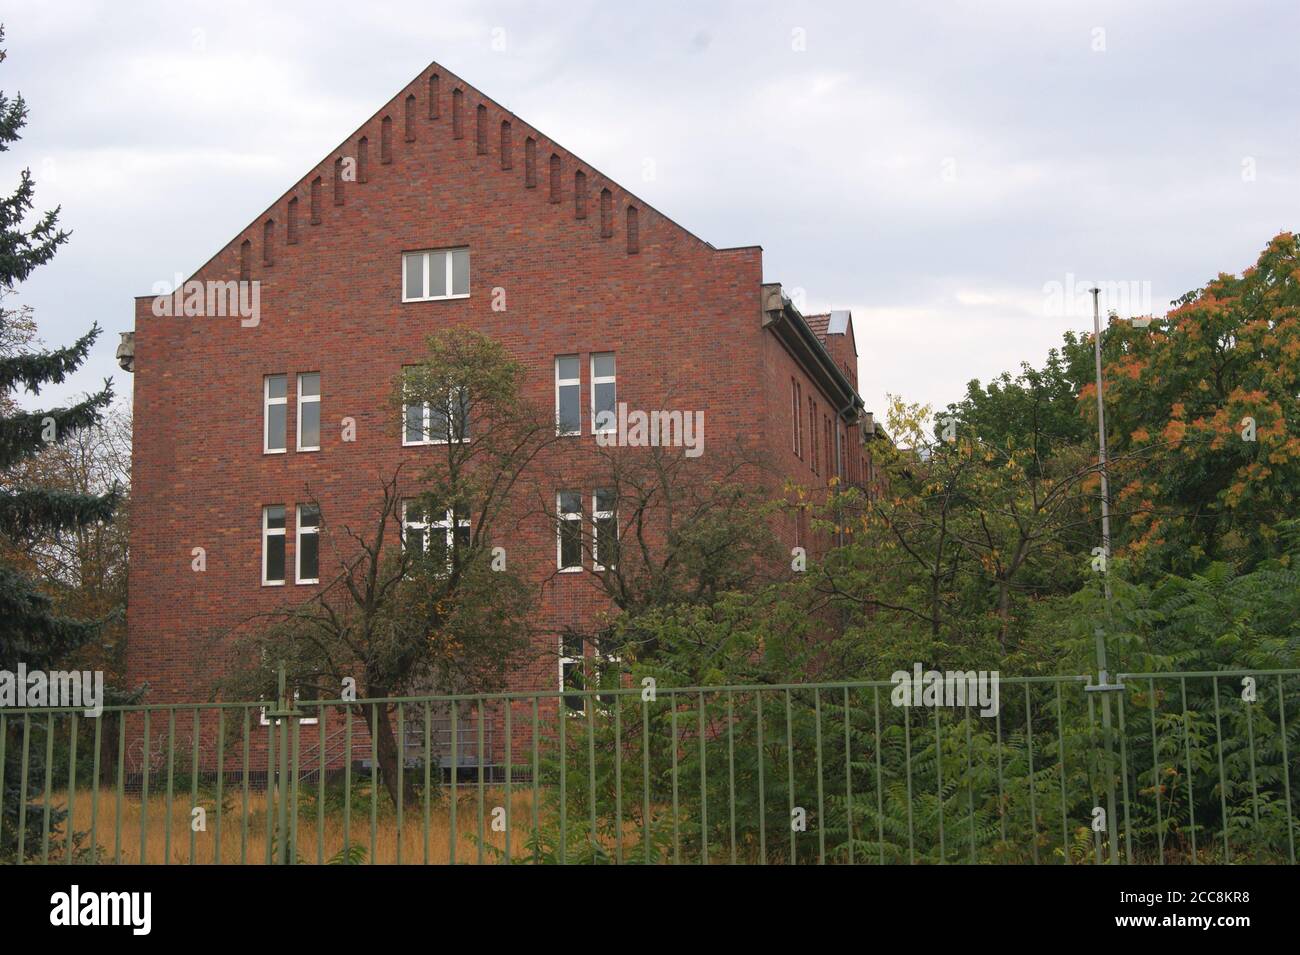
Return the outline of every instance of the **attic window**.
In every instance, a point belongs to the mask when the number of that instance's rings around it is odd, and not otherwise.
[[[485,156],[488,152],[488,112],[486,106],[480,104],[476,108],[476,153]]]
[[[561,161],[557,154],[552,153],[549,163],[550,187],[550,202],[557,203],[561,201]]]
[[[639,214],[636,207],[629,205],[626,212],[627,254],[637,254],[639,250]]]
[[[344,205],[344,197],[343,162],[342,157],[336,157],[334,162],[333,199],[335,205]]]
[[[411,142],[415,140],[415,115],[416,99],[413,93],[406,97],[404,114],[405,138],[406,142]]]
[[[321,177],[317,176],[312,181],[310,191],[310,223],[317,226],[321,221],[321,201],[322,181]]]
[[[368,138],[363,136],[358,142],[357,155],[357,181],[365,184],[368,180]]]
[[[249,281],[251,276],[250,265],[251,241],[246,239],[240,244],[239,255],[239,273],[241,282]]]
[[[459,89],[454,89],[452,96],[452,103],[453,137],[461,140],[464,136],[464,118],[463,114],[464,110],[463,103],[464,96],[463,91]]]
[[[387,164],[392,162],[392,121],[390,116],[384,116],[381,122],[381,164]]]
[[[263,266],[272,266],[274,261],[273,247],[275,231],[275,224],[273,219],[269,219],[264,223],[263,246]]]
[[[298,238],[298,210],[299,200],[296,196],[289,200],[287,207],[286,240],[289,245],[297,244]]]
[[[511,125],[509,121],[503,120],[500,129],[500,154],[501,168],[504,170],[511,170],[512,164]]]
[[[466,247],[455,249],[431,250],[404,253],[402,260],[402,302],[408,302],[467,298],[470,292],[469,277],[469,251]]]
[[[601,191],[600,201],[601,223],[601,236],[604,238],[612,237],[613,231],[612,192],[606,188]]]

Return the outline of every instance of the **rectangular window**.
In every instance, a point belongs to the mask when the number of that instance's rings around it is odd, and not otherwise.
[[[444,562],[450,570],[456,551],[464,551],[471,545],[470,520],[450,510],[443,513],[434,521],[417,502],[405,502],[403,508],[403,539],[406,547],[412,551],[428,553],[436,560]]]
[[[815,475],[818,471],[818,449],[817,426],[817,403],[810,397],[809,402],[810,440],[811,444],[810,451],[810,467]]]
[[[581,433],[580,412],[580,362],[577,355],[566,355],[555,358],[557,435],[576,435]]]
[[[616,566],[618,533],[614,491],[605,489],[597,489],[593,495],[593,510],[592,514],[593,536],[593,569],[599,571]]]
[[[579,491],[560,491],[557,496],[558,535],[557,544],[557,558],[559,570],[567,572],[582,570],[582,528],[581,495]]]
[[[792,416],[793,450],[796,455],[802,459],[803,455],[802,444],[802,433],[801,386],[792,376]]]
[[[297,417],[297,451],[318,451],[320,447],[320,373],[315,373],[298,374]]]
[[[296,565],[296,583],[301,584],[319,583],[319,540],[320,518],[319,509],[314,505],[297,505],[297,531],[295,551]]]
[[[450,391],[445,402],[416,402],[403,405],[403,445],[446,444],[449,440],[458,443],[470,441],[470,398],[466,389],[461,388]]]
[[[264,453],[285,453],[287,446],[287,374],[264,376]]]
[[[559,670],[559,687],[561,692],[570,691],[582,691],[584,687],[584,671],[583,641],[576,634],[566,633],[561,636],[560,643]],[[572,715],[582,715],[585,711],[585,697],[565,694],[564,699],[565,709]]]
[[[469,249],[456,249],[423,251],[404,254],[402,260],[402,289],[404,302],[459,298],[469,297]]]
[[[263,507],[262,548],[262,582],[264,586],[279,586],[285,583],[286,554],[285,529],[285,507],[281,505]]]
[[[592,433],[614,433],[617,427],[615,358],[614,353],[591,354],[591,399]]]

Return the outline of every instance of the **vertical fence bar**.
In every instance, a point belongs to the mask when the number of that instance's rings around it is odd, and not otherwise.
[[[242,801],[241,824],[241,865],[247,864],[248,842],[248,833],[250,810],[250,752],[251,730],[251,708],[245,706],[243,710],[242,744]]]
[[[484,852],[485,767],[485,718],[486,700],[479,699],[476,703],[477,719],[477,801],[478,811],[477,826],[478,842],[476,854],[476,864],[482,865]]]
[[[1161,803],[1161,791],[1160,766],[1158,747],[1158,737],[1156,717],[1156,693],[1154,679],[1148,679],[1148,691],[1153,767],[1153,791],[1155,803],[1158,864],[1163,865],[1165,861],[1164,842],[1164,830]]]
[[[1255,742],[1253,727],[1253,704],[1243,701],[1247,722],[1250,776],[1252,795],[1252,805],[1255,834],[1255,845],[1258,860],[1261,851],[1260,838],[1260,827]]]
[[[43,864],[47,864],[49,860],[50,823],[53,797],[53,762],[55,726],[55,713],[52,711],[47,714],[45,766],[43,796],[42,848],[41,853]]]
[[[370,854],[369,861],[372,865],[377,863],[377,811],[380,785],[379,776],[380,768],[378,754],[378,704],[371,703],[371,717],[369,731],[369,744],[371,761],[370,784],[371,791],[370,822]]]
[[[560,865],[567,864],[568,845],[567,832],[567,721],[566,704],[564,698],[560,697],[556,701],[557,732],[559,737],[559,780],[560,794],[559,799]]]
[[[593,701],[584,700],[584,709],[587,732],[588,788],[589,818],[589,841],[593,852],[598,848],[599,842],[598,836],[597,803],[598,799],[596,765],[596,722],[598,715],[598,710]]]
[[[268,714],[268,708],[263,708],[262,712],[266,720],[267,732],[267,753],[265,783],[264,789],[266,810],[265,830],[266,834],[265,864],[270,865],[275,864],[275,834],[274,830],[276,815],[275,807],[277,766],[276,759],[276,743],[275,736],[276,718]]]
[[[291,864],[298,864],[298,838],[300,779],[302,770],[301,747],[301,715],[295,698],[289,697],[287,709],[293,710],[291,714],[284,718],[292,723],[289,733],[291,738],[291,748],[289,760],[290,784],[287,862]]]
[[[645,859],[647,865],[652,863],[650,828],[650,775],[648,703],[643,697],[641,701],[642,729],[643,806],[643,830],[642,834]]]
[[[1057,726],[1058,732],[1058,746],[1059,774],[1061,801],[1061,818],[1063,842],[1063,855],[1066,866],[1071,864],[1067,814],[1067,792],[1062,691],[1058,680],[1055,685],[1058,714]],[[1091,712],[1091,700],[1089,706]]]
[[[352,785],[352,707],[344,705],[345,725],[344,786],[343,829],[343,850],[345,859],[351,859],[351,807]]]
[[[1197,849],[1197,829],[1195,821],[1195,801],[1193,769],[1191,755],[1191,728],[1187,703],[1187,692],[1186,677],[1180,677],[1185,760],[1188,784],[1189,826],[1193,865],[1199,864]],[[1285,735],[1283,735],[1283,744],[1285,753]]]
[[[101,713],[101,717],[95,720],[92,774],[90,843],[94,863],[101,863],[97,839],[98,808],[101,784],[101,757],[103,718]],[[4,725],[0,722],[0,775],[4,764]],[[3,783],[0,779],[0,788],[3,788]]]
[[[278,808],[276,836],[277,840],[276,846],[279,864],[285,865],[293,861],[290,852],[290,837],[288,821],[288,804],[295,794],[288,775],[293,768],[290,764],[290,750],[291,740],[288,723],[290,718],[288,712],[291,706],[291,699],[284,687],[284,675],[281,667],[281,687],[279,708],[282,714],[276,721],[279,726],[279,769],[276,790]]]
[[[705,702],[703,691],[700,691],[698,700],[699,724],[698,730],[699,742],[700,780],[701,800],[700,804],[701,820],[701,840],[702,864],[709,865],[708,807],[707,780]]]
[[[909,865],[915,865],[915,847],[913,805],[913,792],[910,741],[910,709],[904,706],[902,714],[904,718],[905,768],[907,797],[908,841],[908,849]]]
[[[615,768],[615,829],[614,833],[616,862],[621,865],[623,861],[623,826],[622,813],[623,799],[622,776],[622,737],[621,702],[617,699],[614,707],[615,717],[615,737],[614,742]]]
[[[192,712],[191,783],[190,821],[189,826],[190,831],[189,864],[193,865],[195,861],[197,842],[197,832],[194,825],[194,811],[198,804],[198,778],[200,762],[201,718],[200,710],[196,707]]]
[[[532,758],[532,815],[533,859],[534,865],[539,862],[540,819],[539,796],[539,779],[540,771],[539,748],[539,701],[537,697],[532,698],[532,718],[531,748]]]
[[[678,735],[677,721],[678,717],[678,706],[676,700],[676,693],[669,695],[670,714],[671,748],[672,816],[673,864],[680,864],[679,796]]]
[[[452,700],[450,707],[450,726],[452,753],[449,806],[449,864],[455,865],[458,831],[457,815],[458,805],[458,785],[460,754],[458,720],[459,700]]]
[[[934,710],[935,716],[935,745],[937,778],[936,791],[938,810],[938,825],[940,856],[940,864],[946,864],[946,849],[944,815],[943,766],[943,750],[941,734],[940,707],[936,706]]]
[[[115,864],[121,864],[122,850],[122,818],[125,783],[125,758],[127,713],[123,712],[120,716],[119,723],[119,739],[117,769],[117,781],[115,805],[115,837],[114,860]]]
[[[174,785],[175,765],[175,733],[176,711],[174,707],[168,707],[167,766],[167,789],[165,805],[164,855],[163,864],[171,864],[171,848],[173,824]]]
[[[976,824],[974,808],[973,748],[970,707],[968,703],[964,706],[964,718],[966,726],[967,758],[968,813],[970,825],[971,854],[970,858],[973,865],[976,861]]]
[[[1231,860],[1231,853],[1228,836],[1228,815],[1226,805],[1226,780],[1224,768],[1223,745],[1221,726],[1218,681],[1217,676],[1212,678],[1212,690],[1214,698],[1215,710],[1216,745],[1219,775],[1222,827],[1222,833],[1225,857],[1224,862],[1228,864]]]
[[[1279,726],[1282,756],[1283,777],[1287,824],[1289,860],[1293,866],[1296,862],[1294,832],[1294,813],[1292,808],[1290,778],[1290,765],[1288,756],[1283,687],[1283,678],[1279,673],[1277,680],[1279,711]]]
[[[1026,730],[1028,769],[1027,780],[1029,800],[1031,830],[1030,839],[1032,859],[1034,865],[1038,865],[1037,826],[1033,754],[1034,737],[1032,719],[1032,704],[1029,683],[1023,683],[1026,709]]]
[[[424,740],[423,767],[424,771],[423,788],[423,864],[428,866],[430,853],[431,805],[432,719],[432,712],[431,703],[426,701],[423,708]]]
[[[878,841],[880,864],[885,864],[885,855],[883,821],[883,783],[882,762],[879,687],[873,687],[874,731],[874,744],[876,771],[876,783],[878,834]]]
[[[1007,839],[1003,768],[1001,706],[995,714],[995,744],[997,793],[1000,839],[1005,850],[1007,843]]]
[[[845,795],[847,864],[854,865],[853,826],[852,752],[851,739],[851,715],[849,689],[846,685],[843,692],[844,746],[845,774]]]
[[[789,808],[788,827],[789,831],[790,861],[794,865],[797,861],[796,833],[794,825],[795,803],[794,759],[791,694],[790,689],[785,689],[784,696],[786,735],[788,804]]]
[[[1124,693],[1120,693],[1117,698],[1117,713],[1120,744],[1122,794],[1124,813],[1125,847],[1125,857],[1128,864],[1133,864],[1132,833],[1130,811],[1130,799],[1126,742],[1127,734],[1125,711],[1126,706]]]
[[[763,714],[761,690],[755,690],[756,714],[756,745],[759,809],[760,864],[767,864],[766,841],[766,826],[764,780],[763,725]]]
[[[69,771],[67,795],[67,817],[65,827],[65,864],[71,864],[73,857],[73,835],[75,827],[77,744],[77,713],[73,710],[70,714],[69,745]]]
[[[730,861],[733,865],[737,863],[736,850],[735,799],[735,758],[734,737],[735,723],[733,694],[730,688],[727,692],[728,755],[729,830],[730,840]]]
[[[28,799],[28,784],[30,749],[30,733],[31,713],[23,713],[23,727],[21,761],[20,765],[19,810],[18,827],[16,835],[17,839],[17,854],[16,861],[19,866],[25,863],[26,822]]]
[[[406,745],[406,734],[404,703],[398,701],[397,706],[397,788],[396,825],[396,849],[395,856],[397,865],[402,865],[402,850],[404,822],[405,753]]]
[[[815,752],[815,759],[817,778],[818,826],[818,861],[820,865],[825,865],[825,817],[823,783],[823,753],[822,748],[820,690],[814,686]]]
[[[213,850],[212,856],[214,864],[220,865],[222,861],[222,830],[224,797],[225,723],[226,712],[224,708],[217,708],[216,792]]]
[[[509,697],[503,701],[504,711],[504,736],[505,788],[505,820],[504,853],[503,861],[507,864],[511,862],[512,798],[513,794],[512,779],[512,761],[513,757],[512,736],[512,701]]]
[[[324,703],[319,703],[317,707],[318,755],[317,806],[317,865],[325,865],[324,831],[325,827],[326,780],[328,769],[327,746],[327,717],[328,711]]]
[[[140,806],[140,849],[139,864],[146,864],[147,860],[146,855],[148,831],[147,819],[148,815],[148,799],[151,770],[150,741],[150,724],[151,712],[148,708],[144,712],[143,728],[141,801]]]

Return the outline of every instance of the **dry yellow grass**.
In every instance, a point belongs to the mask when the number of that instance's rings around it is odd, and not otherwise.
[[[144,827],[147,842],[141,859],[142,802],[138,795],[126,794],[121,801],[120,859],[124,863],[189,863],[193,834],[195,863],[215,863],[217,820],[215,807],[200,800],[207,808],[206,831],[191,833],[188,791],[173,795],[170,850],[167,846],[167,795],[150,793]],[[228,794],[228,811],[221,813],[221,863],[264,863],[267,855],[267,799],[264,793],[249,792],[247,833],[242,830],[243,796],[239,790]],[[457,804],[456,862],[476,863],[479,859],[477,787],[462,788]],[[451,861],[450,808],[444,792],[430,808],[427,842],[429,863],[447,863]],[[104,788],[99,791],[95,840],[101,851],[100,861],[113,862],[118,846],[115,828],[118,810],[115,789]],[[374,836],[373,862],[397,863],[399,839],[396,814],[386,796],[381,793]],[[510,807],[511,858],[527,858],[532,824],[532,791],[514,791]],[[405,807],[400,837],[401,863],[424,863],[426,840],[423,804]],[[485,788],[483,800],[483,863],[500,863],[502,854],[490,851],[488,845],[504,850],[505,832],[492,832],[493,809],[505,806],[504,789]],[[297,826],[297,858],[304,863],[318,862],[317,809],[313,806],[299,810]],[[371,805],[368,797],[352,805],[349,823],[351,844],[365,849],[364,862],[372,861]],[[326,809],[323,831],[323,858],[328,862],[344,848],[343,811]],[[73,815],[73,831],[91,832],[93,791],[77,790]],[[66,808],[67,792],[55,792],[54,804]],[[292,801],[286,811],[292,819]]]

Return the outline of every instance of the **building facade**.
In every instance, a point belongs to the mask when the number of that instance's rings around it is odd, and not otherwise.
[[[849,312],[803,317],[778,284],[764,282],[761,248],[714,248],[508,111],[436,64],[426,69],[202,266],[178,295],[137,298],[134,333],[124,337],[122,360],[135,374],[128,666],[130,685],[149,684],[149,703],[207,699],[222,668],[222,641],[250,621],[319,592],[326,556],[320,526],[362,525],[385,476],[428,451],[393,410],[393,389],[403,367],[423,357],[426,337],[441,328],[473,328],[500,342],[527,371],[526,397],[555,408],[564,435],[548,452],[547,473],[564,475],[566,453],[593,446],[601,412],[611,406],[702,411],[707,449],[742,444],[762,451],[773,486],[872,482],[863,404],[857,392],[857,350]],[[538,653],[512,677],[512,690],[557,690],[571,654],[558,635],[608,607],[587,575],[594,555],[565,556],[551,524],[539,522],[512,535],[511,546],[538,570],[541,597]],[[583,522],[602,516],[593,477],[558,478],[555,491],[575,494]],[[812,545],[806,517],[795,508],[779,531],[792,547]],[[423,533],[456,533],[441,524]]]

